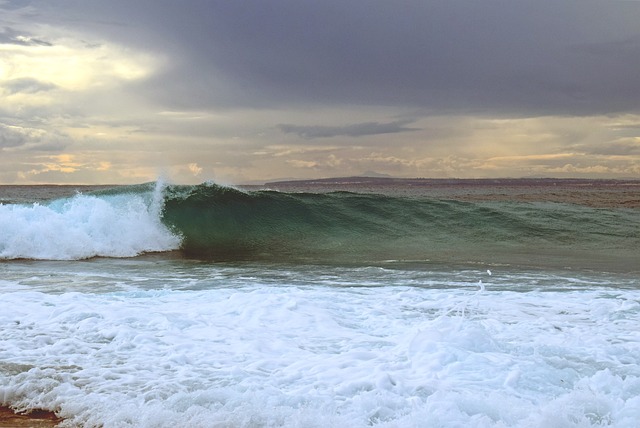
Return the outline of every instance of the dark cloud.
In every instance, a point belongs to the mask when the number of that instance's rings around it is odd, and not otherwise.
[[[9,44],[25,46],[54,46],[48,42],[32,36],[22,32],[17,31],[12,28],[5,28],[0,34],[0,44]]]
[[[305,139],[328,138],[339,136],[357,137],[404,132],[419,130],[419,128],[414,128],[406,127],[411,121],[396,121],[387,123],[371,122],[360,123],[342,126],[300,126],[289,124],[283,124],[277,125],[277,128],[284,133],[291,133]]]
[[[58,87],[53,84],[47,82],[43,82],[33,78],[21,78],[7,81],[3,86],[8,90],[10,94],[23,93],[32,94],[40,92],[44,92],[52,90]]]
[[[0,150],[4,148],[17,147],[26,144],[29,140],[28,136],[22,133],[16,131],[11,127],[0,124]]]
[[[0,3],[0,10],[13,10],[20,9],[24,7],[29,5],[31,2],[31,0],[11,0],[4,2]]]
[[[629,139],[627,140],[619,141],[587,148],[584,152],[591,154],[610,156],[621,156],[640,155],[640,140],[636,139]]]
[[[0,122],[0,150],[9,148],[27,151],[52,152],[59,152],[65,148],[69,139],[67,135],[58,131],[47,131],[41,128],[35,127],[22,126],[18,124],[14,124],[5,123]]]
[[[227,107],[276,107],[302,105],[329,106],[389,106],[419,108],[429,112],[448,113],[463,112],[518,115],[585,115],[640,110],[640,80],[636,78],[640,65],[640,2],[607,2],[588,0],[477,1],[473,0],[412,0],[400,2],[368,0],[305,2],[287,0],[259,1],[189,1],[151,0],[129,1],[67,0],[59,3],[41,2],[41,19],[54,20],[102,35],[120,43],[163,52],[171,61],[167,70],[136,89],[178,108]]]

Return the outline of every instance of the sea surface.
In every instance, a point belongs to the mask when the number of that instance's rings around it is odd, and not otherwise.
[[[438,181],[384,181],[348,179],[237,188],[209,183],[192,186],[151,183],[129,186],[0,186],[0,404],[19,410],[46,409],[63,417],[63,427],[570,427],[638,427],[640,423],[640,182],[569,180]]]

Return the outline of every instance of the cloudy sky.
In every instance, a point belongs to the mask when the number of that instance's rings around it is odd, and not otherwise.
[[[224,183],[262,182],[282,178],[312,178],[377,173],[403,177],[561,177],[640,178],[640,1],[486,0],[321,0],[218,1],[214,0],[0,0],[0,183],[140,183],[161,177],[180,184],[213,180]]]

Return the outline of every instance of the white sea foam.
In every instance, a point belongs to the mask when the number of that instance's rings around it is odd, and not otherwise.
[[[26,258],[31,259],[66,260],[83,259],[97,256],[116,257],[128,257],[147,252],[172,250],[179,247],[180,239],[169,231],[159,220],[162,198],[159,189],[150,195],[134,194],[125,194],[99,197],[95,196],[79,195],[68,199],[58,200],[46,205],[0,205],[0,259]]]
[[[5,267],[0,317],[0,402],[23,408],[51,408],[67,419],[64,426],[145,427],[251,427],[274,426],[323,427],[461,427],[635,427],[640,419],[640,295],[638,287],[611,288],[598,285],[599,279],[554,277],[541,274],[517,274],[453,272],[447,274],[374,268],[350,269],[311,268],[306,272],[250,265],[230,267],[202,263],[98,260],[45,266],[11,264]],[[73,277],[81,278],[92,285],[75,287]],[[479,276],[486,282],[481,292],[476,285]],[[556,284],[556,289],[547,292],[541,284]]]

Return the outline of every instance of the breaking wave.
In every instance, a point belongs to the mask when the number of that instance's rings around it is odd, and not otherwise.
[[[37,204],[0,205],[0,259],[78,259],[94,257],[129,257],[144,253],[179,250],[187,257],[220,260],[246,260],[250,259],[310,261],[434,260],[438,261],[546,263],[570,264],[576,260],[595,263],[618,261],[623,264],[638,264],[637,250],[640,246],[640,216],[632,209],[599,209],[567,204],[541,203],[470,202],[343,192],[323,193],[286,193],[271,191],[244,191],[211,183],[189,186],[149,183],[144,185],[128,186]]]

